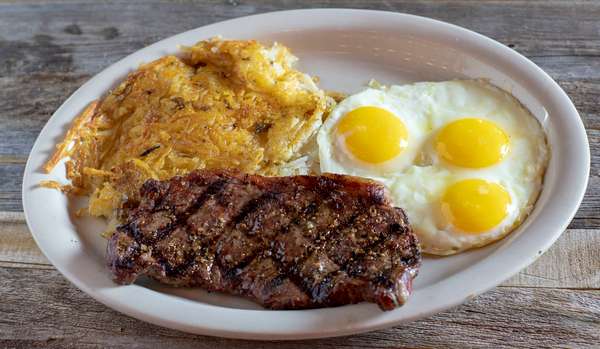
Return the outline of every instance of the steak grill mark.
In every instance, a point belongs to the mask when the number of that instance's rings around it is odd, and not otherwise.
[[[266,177],[246,175],[227,171],[195,171],[187,176],[174,178],[168,181],[147,181],[141,189],[141,203],[127,203],[126,222],[118,228],[107,246],[107,261],[118,283],[130,283],[144,273],[160,282],[178,286],[200,286],[211,291],[220,291],[246,296],[267,307],[278,309],[290,309],[332,306],[363,301],[375,302],[383,309],[388,310],[405,303],[420,262],[420,251],[415,237],[401,209],[391,207],[382,186],[375,182],[340,175],[281,177]]]

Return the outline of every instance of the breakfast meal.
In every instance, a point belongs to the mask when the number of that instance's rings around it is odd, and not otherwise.
[[[270,309],[294,309],[341,305],[367,301],[377,303],[382,310],[391,310],[405,303],[410,292],[420,261],[420,251],[415,237],[402,210],[391,205],[382,185],[373,181],[341,175],[269,177],[219,170],[199,170],[164,181],[148,180],[141,188],[141,201],[128,204],[125,221],[111,237],[108,245],[107,260],[117,282],[128,285],[144,273],[165,284],[177,286],[199,286],[210,291],[218,291],[245,296]]]
[[[107,218],[107,262],[117,284],[130,284],[145,275],[161,283],[181,287],[195,287],[247,297],[269,309],[301,309],[371,302],[386,311],[405,304],[421,263],[421,254],[447,256],[488,245],[513,232],[530,214],[541,191],[550,153],[542,125],[513,95],[481,79],[383,86],[373,80],[366,89],[349,95],[323,91],[317,85],[319,80],[295,69],[296,58],[280,43],[267,47],[255,41],[239,41],[214,38],[183,49],[180,56],[167,56],[141,66],[99,101],[93,102],[77,117],[45,167],[48,173],[65,158],[67,184],[45,180],[41,185],[90,198],[87,209],[78,213]]]

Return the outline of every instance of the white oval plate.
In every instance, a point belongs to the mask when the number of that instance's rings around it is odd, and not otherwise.
[[[32,149],[23,178],[23,205],[29,227],[40,248],[59,271],[74,284],[97,300],[123,313],[158,325],[200,334],[251,339],[298,339],[345,335],[388,327],[424,317],[457,305],[497,285],[534,261],[558,238],[573,217],[584,194],[589,172],[589,149],[584,128],[576,110],[567,96],[551,78],[525,57],[493,40],[459,27],[430,19],[410,15],[373,11],[332,9],[277,12],[235,19],[192,30],[169,38],[138,51],[107,68],[78,89],[54,114],[43,129]],[[177,51],[178,45],[188,45],[216,35],[239,39],[257,39],[265,43],[277,41],[287,45],[300,59],[300,69],[321,78],[322,88],[348,92],[358,92],[372,77],[385,84],[399,84],[416,81],[436,81],[457,78],[487,78],[500,87],[513,93],[545,126],[552,149],[551,158],[542,194],[533,212],[523,225],[507,238],[488,247],[446,258],[425,258],[414,286],[414,293],[406,305],[394,311],[382,312],[373,304],[359,304],[334,308],[294,311],[269,311],[241,298],[205,292],[198,289],[174,289],[151,283],[118,286],[112,282],[104,262],[105,241],[97,235],[104,225],[100,220],[75,218],[74,213],[79,203],[68,199],[57,191],[38,187],[39,181],[45,179],[65,180],[63,165],[59,166],[48,176],[40,168],[63,135],[70,122],[89,102],[100,97],[140,64]]]

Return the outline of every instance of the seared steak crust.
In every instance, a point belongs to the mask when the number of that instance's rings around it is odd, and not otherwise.
[[[281,177],[265,177],[221,170],[203,170],[166,181],[148,180],[141,189],[141,202],[126,205],[125,223],[117,228],[108,245],[107,261],[117,283],[126,284],[134,282],[137,277],[145,274],[163,283],[175,286],[198,286],[211,291],[219,291],[248,297],[268,308],[277,309],[294,309],[333,306],[367,301],[377,303],[381,309],[390,310],[406,302],[420,262],[420,249],[403,211],[390,205],[383,186],[375,182],[339,175]]]

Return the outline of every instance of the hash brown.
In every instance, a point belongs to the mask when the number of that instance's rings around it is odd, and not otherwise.
[[[320,126],[325,113],[333,105],[334,101],[318,88],[311,77],[294,69],[293,65],[297,60],[286,47],[276,44],[268,48],[255,41],[230,41],[214,38],[183,49],[182,57],[166,56],[142,66],[99,102],[91,104],[76,120],[46,167],[49,172],[63,157],[70,157],[66,163],[67,177],[72,183],[65,191],[90,195],[89,214],[96,216],[112,217],[126,199],[136,199],[141,184],[148,179],[164,180],[196,169],[235,168],[244,172],[265,175],[279,175],[287,165],[302,156],[301,149]]]

